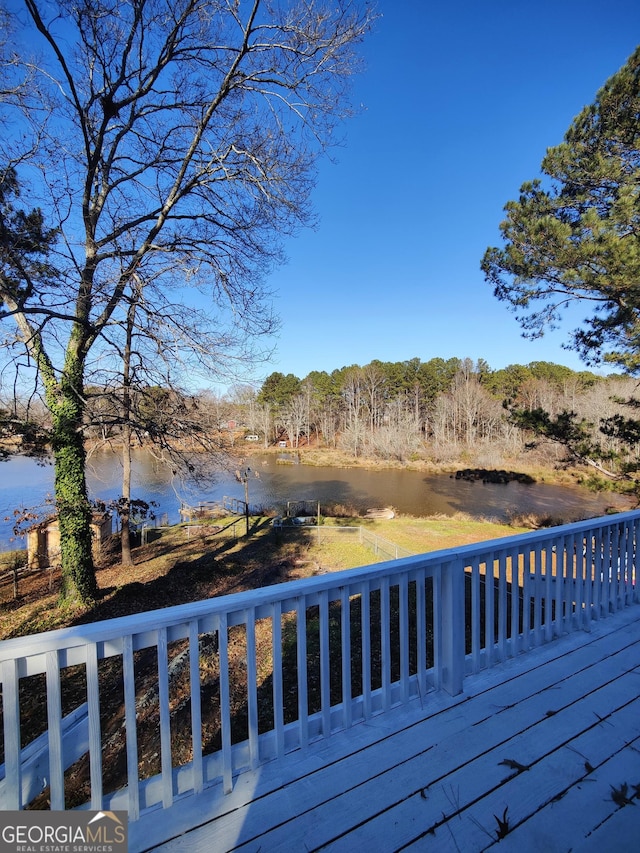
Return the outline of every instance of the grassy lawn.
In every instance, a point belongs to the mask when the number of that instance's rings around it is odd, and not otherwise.
[[[525,528],[506,525],[493,522],[480,520],[459,514],[455,516],[439,516],[427,518],[399,517],[391,519],[359,519],[358,522],[373,532],[414,553],[424,553],[497,538],[524,532]]]
[[[235,517],[202,524],[188,531],[182,524],[154,531],[152,542],[134,549],[134,567],[123,567],[119,561],[115,536],[112,549],[102,557],[97,573],[102,598],[91,608],[60,606],[58,600],[60,581],[59,570],[35,572],[19,579],[16,598],[11,570],[14,556],[6,553],[0,566],[0,639],[30,634],[75,624],[95,621],[310,576],[322,572],[342,570],[376,562],[376,556],[365,546],[350,538],[316,544],[313,537],[303,540],[298,537],[276,535],[269,518],[251,518],[250,537],[244,537],[244,524],[238,525]],[[359,525],[413,553],[422,553],[514,534],[524,529],[459,516],[438,518],[399,517],[392,519],[327,519],[326,524]]]
[[[343,538],[317,543],[314,537],[278,534],[268,518],[251,518],[250,537],[243,536],[245,524],[233,526],[236,519],[220,519],[188,529],[179,525],[155,531],[153,541],[134,550],[135,566],[122,567],[115,537],[111,552],[104,554],[97,573],[102,598],[91,608],[71,608],[58,605],[60,572],[39,571],[20,578],[16,599],[10,573],[0,587],[0,638],[7,638],[175,605],[376,562],[373,553],[356,539]],[[335,519],[326,523],[347,526],[358,525],[416,554],[509,535],[523,529],[458,517],[453,518]],[[100,662],[101,725],[103,742],[103,774],[105,790],[114,790],[126,783],[125,734],[122,724],[122,660],[117,656]],[[137,730],[140,778],[148,778],[160,772],[159,711],[157,696],[157,663],[154,650],[136,651]],[[175,765],[191,761],[190,683],[185,641],[176,641],[168,648],[172,669],[172,755]],[[203,709],[202,732],[205,755],[220,748],[220,674],[217,650],[206,633],[200,639],[201,700]],[[232,741],[246,739],[248,715],[246,686],[247,634],[242,625],[229,628],[228,643]],[[274,726],[271,627],[268,618],[256,622],[257,701],[260,732]],[[24,744],[47,730],[44,675],[35,675],[21,680],[21,725]],[[283,614],[284,722],[297,719],[296,619],[292,614]],[[309,714],[320,709],[320,625],[316,606],[307,609],[307,668]],[[339,601],[331,603],[329,617],[331,703],[341,702],[341,617]],[[371,690],[382,684],[380,591],[372,591],[370,598]],[[65,668],[61,681],[63,715],[87,699],[84,666]],[[87,801],[90,765],[86,755],[65,772],[67,808]],[[352,642],[352,695],[362,692],[359,636],[363,613],[358,595],[350,601]],[[390,591],[391,675],[395,680],[399,663],[399,611],[397,590]],[[47,789],[31,805],[35,808],[47,808]],[[415,640],[411,640],[411,672],[416,671]],[[415,636],[416,622],[410,617],[409,629]],[[426,639],[429,656],[433,638],[430,632]]]

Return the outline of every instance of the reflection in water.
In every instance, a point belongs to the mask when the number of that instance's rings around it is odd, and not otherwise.
[[[507,520],[514,513],[532,513],[567,520],[601,515],[616,498],[594,494],[576,487],[518,483],[498,484],[458,480],[446,474],[436,475],[397,469],[382,470],[319,468],[295,464],[277,464],[273,457],[256,455],[248,462],[259,475],[248,482],[251,506],[280,509],[289,500],[310,500],[343,505],[361,511],[374,507],[392,506],[401,514],[422,516],[463,512],[473,516]],[[177,522],[180,500],[192,503],[202,500],[220,500],[224,496],[244,499],[244,488],[231,473],[221,472],[216,484],[205,491],[175,481],[169,468],[158,463],[149,453],[139,451],[134,454],[132,491],[135,498],[158,502],[157,516],[166,514],[170,523]],[[2,463],[0,487],[0,548],[10,548],[11,523],[2,521],[18,506],[38,506],[52,490],[53,470],[51,466],[40,467],[33,460],[17,457]],[[115,453],[102,452],[92,456],[88,469],[88,483],[92,498],[103,499],[115,498],[121,493],[122,464]],[[616,506],[624,507],[623,501],[618,499]]]

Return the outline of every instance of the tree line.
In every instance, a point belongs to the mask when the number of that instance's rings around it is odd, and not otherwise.
[[[266,283],[274,266],[282,261],[282,240],[313,221],[310,203],[316,163],[335,142],[337,125],[352,113],[347,83],[360,65],[358,47],[376,19],[367,1],[336,0],[230,3],[225,0],[103,0],[26,0],[20,11],[11,4],[1,11],[0,170],[0,387],[7,399],[0,429],[20,447],[53,451],[64,597],[90,602],[99,594],[91,552],[91,511],[85,476],[87,438],[119,436],[123,450],[123,504],[126,520],[131,445],[143,439],[189,471],[212,435],[224,450],[221,416],[230,405],[250,431],[268,442],[283,434],[295,446],[315,440],[357,456],[408,459],[425,454],[518,452],[527,444],[547,441],[610,475],[634,478],[640,429],[633,376],[640,374],[640,48],[635,52],[572,123],[562,144],[546,151],[539,177],[523,185],[500,226],[501,245],[488,248],[480,265],[497,298],[509,303],[527,335],[540,336],[575,302],[588,313],[569,340],[587,365],[610,364],[626,375],[602,377],[540,362],[493,371],[485,363],[454,359],[356,365],[302,378],[272,373],[257,392],[242,386],[228,400],[213,394],[190,395],[184,388],[201,375],[210,384],[266,359],[262,341],[277,328]],[[35,416],[40,405],[45,407],[44,430]]]
[[[303,378],[279,372],[269,374],[259,388],[246,384],[234,385],[225,394],[205,390],[192,394],[157,385],[130,389],[128,418],[122,416],[123,387],[87,386],[84,433],[92,450],[105,446],[151,446],[156,454],[172,465],[180,457],[195,479],[225,464],[225,456],[244,451],[249,434],[265,448],[284,442],[289,449],[328,448],[357,459],[403,462],[423,460],[443,464],[465,460],[490,467],[500,466],[526,451],[535,451],[530,461],[551,465],[571,459],[589,464],[613,478],[631,470],[638,455],[640,437],[622,433],[620,425],[626,422],[638,382],[625,374],[602,375],[540,360],[493,370],[486,361],[463,358],[412,359],[398,362],[373,361],[363,366],[355,364],[331,371],[313,371]],[[26,452],[47,452],[43,437],[50,434],[52,416],[42,402],[12,399],[0,411],[0,427],[9,420],[28,426],[22,439]],[[31,442],[36,435],[42,443]]]
[[[265,446],[284,439],[292,449],[311,444],[338,449],[352,456],[403,461],[426,459],[441,463],[473,454],[474,458],[499,460],[519,453],[534,442],[533,423],[524,422],[522,413],[546,412],[550,418],[569,417],[609,459],[612,471],[617,471],[635,455],[637,448],[601,431],[603,421],[624,415],[636,387],[635,379],[619,374],[602,375],[589,371],[575,371],[563,365],[540,361],[493,370],[485,361],[462,358],[420,360],[416,358],[400,362],[373,361],[366,365],[352,365],[332,371],[313,371],[303,378],[279,372],[270,373],[257,392],[248,386],[235,389],[227,399],[230,415],[234,413],[249,432],[258,435]],[[558,461],[563,436],[548,434],[546,459]]]

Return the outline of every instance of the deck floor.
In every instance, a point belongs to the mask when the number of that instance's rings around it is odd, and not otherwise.
[[[499,844],[500,851],[563,853],[567,851],[640,851],[640,605],[594,624],[591,633],[575,633],[465,681],[465,692],[456,698],[435,692],[403,709],[390,712],[236,778],[233,792],[225,797],[215,788],[130,826],[130,849],[188,853],[333,851],[480,851]]]

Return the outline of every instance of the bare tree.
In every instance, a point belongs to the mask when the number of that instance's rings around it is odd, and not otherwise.
[[[108,445],[120,454],[122,466],[122,494],[107,505],[119,515],[123,566],[132,564],[129,528],[133,508],[138,519],[150,513],[150,506],[132,497],[132,447],[143,445],[161,461],[170,465],[174,480],[211,481],[223,466],[230,470],[235,467],[226,457],[229,433],[221,434],[217,424],[211,425],[209,407],[200,403],[185,383],[184,377],[192,378],[197,374],[220,374],[223,367],[221,352],[238,351],[239,341],[227,332],[212,328],[209,318],[190,312],[188,319],[180,305],[166,305],[165,310],[157,310],[166,301],[153,282],[144,281],[136,272],[132,277],[122,301],[122,310],[126,309],[124,321],[111,324],[104,331],[100,345],[93,349],[94,358],[86,363],[85,376],[92,384],[86,389],[85,429],[90,432],[98,415],[102,439],[91,443],[89,454]]]
[[[291,447],[295,448],[299,448],[300,437],[306,427],[308,428],[307,412],[308,412],[306,394],[300,393],[289,399],[282,409],[281,416],[282,422],[289,438]]]
[[[362,368],[356,365],[345,370],[342,388],[342,394],[344,409],[345,425],[341,437],[341,446],[355,457],[362,455],[363,427],[362,423],[364,408],[363,403],[364,391],[363,387]]]
[[[273,432],[273,418],[270,404],[266,403],[257,405],[256,414],[259,429],[263,434],[263,445],[265,449],[267,449],[271,440]]]
[[[480,390],[480,384],[470,359],[464,359],[461,363],[460,368],[454,378],[451,390],[452,401],[456,412],[456,424],[458,435],[463,442],[471,445],[474,441],[477,427],[478,401]]]
[[[315,160],[335,139],[336,123],[349,112],[345,88],[357,62],[353,49],[371,24],[368,6],[343,0],[273,4],[257,0],[242,4],[225,0],[102,0],[24,0],[27,22],[10,63],[4,53],[7,81],[2,90],[5,119],[13,130],[0,140],[3,163],[20,169],[20,179],[58,233],[55,280],[3,275],[0,281],[1,318],[12,318],[37,370],[52,418],[52,437],[65,595],[91,601],[97,592],[90,547],[90,515],[84,471],[85,378],[93,363],[109,357],[118,334],[121,348],[134,277],[144,280],[144,311],[135,310],[136,327],[154,319],[158,346],[179,340],[179,348],[194,352],[204,367],[211,364],[199,334],[199,319],[207,316],[215,327],[232,329],[250,344],[274,328],[264,276],[282,259],[281,240],[312,220],[309,202]],[[33,85],[22,87],[27,67],[35,70]],[[189,284],[198,299],[190,302],[183,289]]]
[[[385,459],[393,458],[404,462],[412,456],[417,456],[423,449],[422,437],[416,421],[415,413],[404,394],[399,394],[394,400],[389,402],[386,408],[386,423],[376,429],[374,433],[367,437],[367,449],[372,455]]]
[[[362,368],[362,381],[366,403],[369,415],[369,429],[371,436],[380,424],[383,405],[383,398],[382,391],[384,387],[385,378],[383,372],[377,364],[372,363]]]

